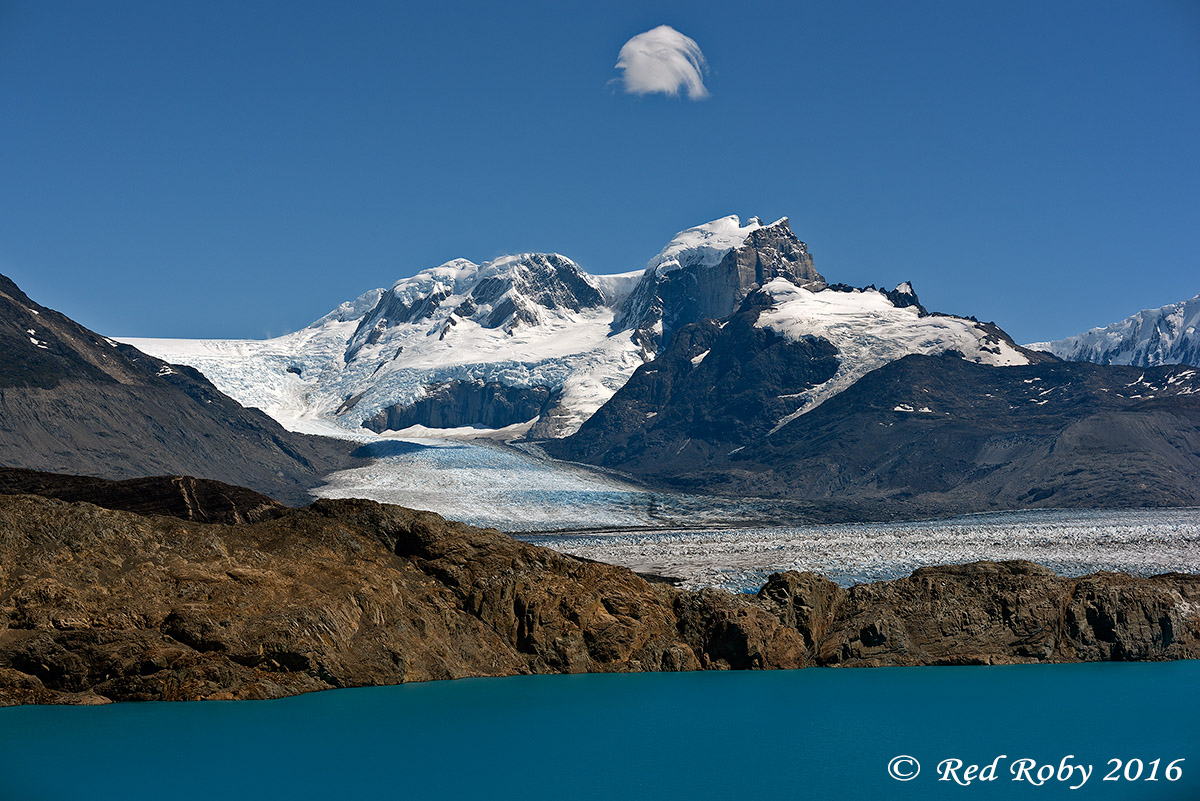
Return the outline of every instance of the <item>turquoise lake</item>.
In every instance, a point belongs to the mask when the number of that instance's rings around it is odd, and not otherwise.
[[[327,692],[276,701],[117,704],[101,707],[24,707],[0,709],[0,796],[4,801],[182,799],[754,799],[1064,798],[1200,799],[1200,661],[1168,663],[942,668],[828,669],[768,672],[549,676],[465,680]],[[1091,777],[1077,790],[1081,774],[1036,786],[1013,779],[1012,766],[1020,757],[1036,760],[1030,774],[1069,755],[1068,763],[1093,765]],[[938,778],[938,762],[953,758],[985,766],[1001,755],[995,780],[963,786]],[[888,762],[902,754],[920,761],[920,773],[907,783],[889,777]],[[1177,782],[1166,779],[1167,764],[1179,759]],[[1102,781],[1120,759],[1119,781]],[[1157,758],[1156,781],[1146,781]]]

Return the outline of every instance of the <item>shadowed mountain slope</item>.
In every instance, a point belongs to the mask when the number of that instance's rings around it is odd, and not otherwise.
[[[315,485],[324,474],[349,462],[348,443],[290,433],[260,411],[245,408],[219,391],[194,368],[172,365],[94,333],[61,314],[31,301],[8,277],[0,278],[0,464],[37,470],[86,474],[116,479],[166,474],[189,474],[243,485],[296,504],[308,500],[307,488]]]
[[[707,321],[681,329],[663,354],[640,369],[572,438],[543,444],[552,455],[621,470],[652,483],[695,492],[852,503],[851,518],[877,519],[1044,506],[1087,507],[1200,505],[1200,371],[1186,366],[1139,368],[1072,363],[1016,347],[996,326],[975,323],[983,348],[1004,347],[1023,360],[1002,366],[966,359],[949,348],[934,355],[913,352],[869,371],[836,394],[819,394],[845,369],[847,348],[835,349],[820,335],[785,336],[761,323],[776,307],[751,297],[741,312],[724,322]],[[807,397],[821,401],[793,411]],[[919,318],[941,324],[937,315]]]

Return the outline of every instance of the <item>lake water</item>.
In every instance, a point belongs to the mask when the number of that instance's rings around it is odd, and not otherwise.
[[[1200,662],[1171,663],[944,668],[824,669],[772,672],[551,676],[480,679],[327,692],[277,701],[120,704],[103,707],[29,707],[0,709],[0,798],[6,801],[182,799],[522,799],[902,799],[949,798],[1200,799]],[[1036,760],[1030,774],[1069,755],[1068,763],[1093,765],[1091,776],[1079,790],[1080,772],[1036,786],[1013,780],[1012,767],[1020,757]],[[948,758],[986,766],[1000,756],[996,780],[962,786],[938,779],[937,763]],[[922,765],[915,779],[902,783],[888,776],[888,762],[904,754]],[[1179,759],[1180,780],[1166,780],[1167,764]],[[1119,758],[1121,781],[1102,781]],[[901,761],[896,771],[911,774],[912,764]],[[1157,758],[1156,781],[1146,781]]]

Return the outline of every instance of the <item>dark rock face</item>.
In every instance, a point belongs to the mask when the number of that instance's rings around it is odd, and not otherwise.
[[[823,339],[789,344],[752,327],[758,311],[754,296],[722,327],[709,322],[684,327],[658,359],[643,367],[574,436],[543,446],[555,456],[621,469],[654,484],[690,491],[840,504],[846,519],[887,519],[1030,507],[1178,506],[1200,504],[1200,376],[1187,367],[1134,368],[1062,362],[1046,354],[1030,353],[1033,365],[1001,368],[971,363],[951,353],[940,356],[908,356],[877,369],[816,408],[775,429],[791,410],[787,396],[828,379],[836,368],[838,355]],[[1001,329],[986,325],[995,343],[1012,342]]]
[[[662,275],[648,270],[620,310],[614,326],[621,329],[636,328],[635,340],[649,354],[656,353],[669,342],[676,331],[686,325],[705,319],[720,319],[732,314],[753,290],[775,278],[785,278],[800,286],[813,287],[824,285],[824,279],[816,270],[806,245],[794,236],[785,217],[778,224],[757,229],[751,233],[742,247],[731,250],[716,267],[685,266]]]
[[[29,494],[71,502],[82,501],[110,509],[128,511],[143,515],[163,515],[196,522],[229,524],[257,522],[278,516],[286,507],[273,499],[248,489],[215,481],[183,476],[162,476],[115,481],[99,478],[0,467],[0,495]]]
[[[382,339],[388,328],[405,323],[409,323],[431,318],[444,300],[452,295],[448,288],[408,302],[391,292],[385,292],[372,312],[362,318],[351,339],[345,357],[347,362],[353,359],[363,346],[377,343]]]
[[[886,296],[896,308],[915,307],[917,308],[921,316],[927,316],[929,313],[920,302],[916,294],[913,290],[910,282],[904,282],[895,289],[891,290],[882,290]]]
[[[681,329],[658,358],[640,367],[612,399],[583,424],[578,433],[567,439],[544,443],[542,447],[555,456],[638,472],[668,473],[717,460],[723,464],[730,450],[764,437],[777,421],[792,410],[794,395],[832,378],[838,367],[837,352],[828,341],[816,339],[793,342],[769,330],[754,326],[762,307],[752,295],[739,313],[722,324],[710,319]]]
[[[600,289],[590,282],[573,262],[557,254],[526,254],[519,258],[519,264],[505,276],[486,279],[474,287],[470,297],[476,304],[494,304],[497,299],[512,292],[546,309],[564,309],[575,311],[604,305],[604,299]],[[505,321],[498,318],[490,327],[498,327]]]
[[[0,428],[0,464],[37,470],[88,474],[116,479],[165,474],[194,475],[250,487],[290,502],[307,502],[307,488],[316,485],[324,474],[346,465],[350,448],[346,443],[290,433],[265,414],[241,407],[192,368],[168,364],[126,345],[115,343],[34,302],[8,279],[0,275]]]
[[[886,499],[911,506],[916,514],[1035,507],[1187,506],[1200,504],[1200,396],[1193,394],[1200,386],[1179,367],[1140,369],[1057,362],[994,369],[952,357],[910,356],[872,372],[843,393],[730,459],[756,478],[735,481],[736,486],[817,498]]]
[[[1112,573],[1067,580],[1027,562],[921,569],[908,579],[841,589],[817,575],[792,573],[773,576],[756,598],[713,591],[690,592],[648,582],[627,569],[580,560],[421,512],[362,501],[321,501],[254,524],[220,525],[152,517],[26,495],[0,496],[0,704],[275,697],[327,688],[527,673],[796,668],[811,665],[882,665],[1195,658],[1200,656],[1200,576],[1171,575],[1139,580]]]
[[[416,424],[433,428],[451,428],[463,426],[479,426],[489,428],[499,428],[527,421],[542,414],[556,402],[558,393],[541,386],[525,388],[510,387],[498,383],[475,380],[446,382],[429,387],[425,397],[411,405],[390,407],[364,422],[364,426],[377,432],[402,429]]]

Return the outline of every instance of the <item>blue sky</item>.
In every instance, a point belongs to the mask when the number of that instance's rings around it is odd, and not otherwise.
[[[144,336],[259,337],[292,331],[361,292],[459,256],[479,261],[512,251],[559,250],[596,274],[641,268],[679,229],[728,214],[790,219],[828,279],[856,284],[913,282],[927,307],[997,321],[1020,341],[1064,336],[1200,292],[1196,244],[1200,215],[1200,2],[981,2],[675,3],[544,4],[29,2],[0,0],[0,268],[35,298],[106,334]],[[626,39],[664,23],[695,39],[709,63],[706,100],[625,94],[613,65]]]

